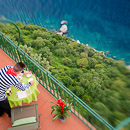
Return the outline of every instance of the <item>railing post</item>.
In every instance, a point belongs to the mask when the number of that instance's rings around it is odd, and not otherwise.
[[[1,21],[5,22],[3,21],[7,22],[12,23],[17,29],[19,33],[19,34],[18,47],[20,45],[21,35],[21,33],[19,27],[12,21],[8,19],[4,18],[0,18],[0,22]]]
[[[20,55],[18,50],[18,48],[20,44],[20,40],[21,40],[21,33],[19,27],[14,22],[8,19],[5,18],[0,18],[0,21],[2,21],[2,22],[8,22],[14,25],[17,29],[19,33],[19,40],[18,40],[17,52],[20,59]],[[19,59],[17,59],[19,61]],[[20,60],[21,60],[21,59]]]

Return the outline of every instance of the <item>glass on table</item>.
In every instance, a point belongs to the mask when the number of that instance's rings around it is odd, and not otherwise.
[[[26,89],[27,96],[28,95],[32,94],[31,93],[31,90],[30,87]]]
[[[21,79],[22,81],[23,73],[19,73],[18,75],[17,73],[17,77],[20,81]]]

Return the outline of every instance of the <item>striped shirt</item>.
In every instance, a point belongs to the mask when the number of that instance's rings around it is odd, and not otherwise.
[[[9,89],[10,86],[14,86],[18,89],[22,90],[22,91],[26,90],[27,87],[28,89],[31,84],[30,81],[28,84],[24,85],[18,80],[20,79],[16,79],[18,78],[12,75],[8,75],[6,72],[9,68],[13,68],[10,66],[6,66],[0,70],[0,101],[2,101],[6,99],[7,98],[5,92],[6,94],[6,90]]]

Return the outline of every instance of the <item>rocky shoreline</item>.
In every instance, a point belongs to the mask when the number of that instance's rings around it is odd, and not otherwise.
[[[126,69],[130,70],[130,65],[129,65],[125,67],[128,68]]]
[[[67,21],[63,20],[60,22],[61,26],[57,31],[54,32],[62,36],[66,36],[65,35],[68,31],[68,26],[66,25],[67,23]],[[105,51],[107,52],[103,51],[99,51],[92,47],[91,48],[98,52],[103,54],[105,56],[113,58],[113,59],[117,59],[117,57],[116,56],[112,56],[110,53],[110,51]],[[83,43],[82,43],[78,40],[74,40],[73,38],[73,41],[75,41],[79,44],[85,44]],[[130,65],[129,65],[127,66],[125,67],[130,70]],[[86,44],[84,45],[88,46],[90,45]]]

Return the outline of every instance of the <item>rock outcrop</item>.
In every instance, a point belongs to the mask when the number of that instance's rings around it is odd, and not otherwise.
[[[62,36],[63,34],[63,32],[55,32],[58,34]]]
[[[67,24],[67,21],[63,20],[62,19],[61,24],[63,26],[59,27],[61,28],[56,31],[54,31],[58,34],[63,36],[66,32],[67,34],[68,29],[67,25],[64,24]]]
[[[67,25],[62,25],[60,29],[61,32],[66,33],[67,33],[68,29]]]
[[[61,25],[66,24],[67,24],[67,21],[63,20],[61,21]]]
[[[77,43],[80,44],[80,42],[81,41],[77,40]]]

